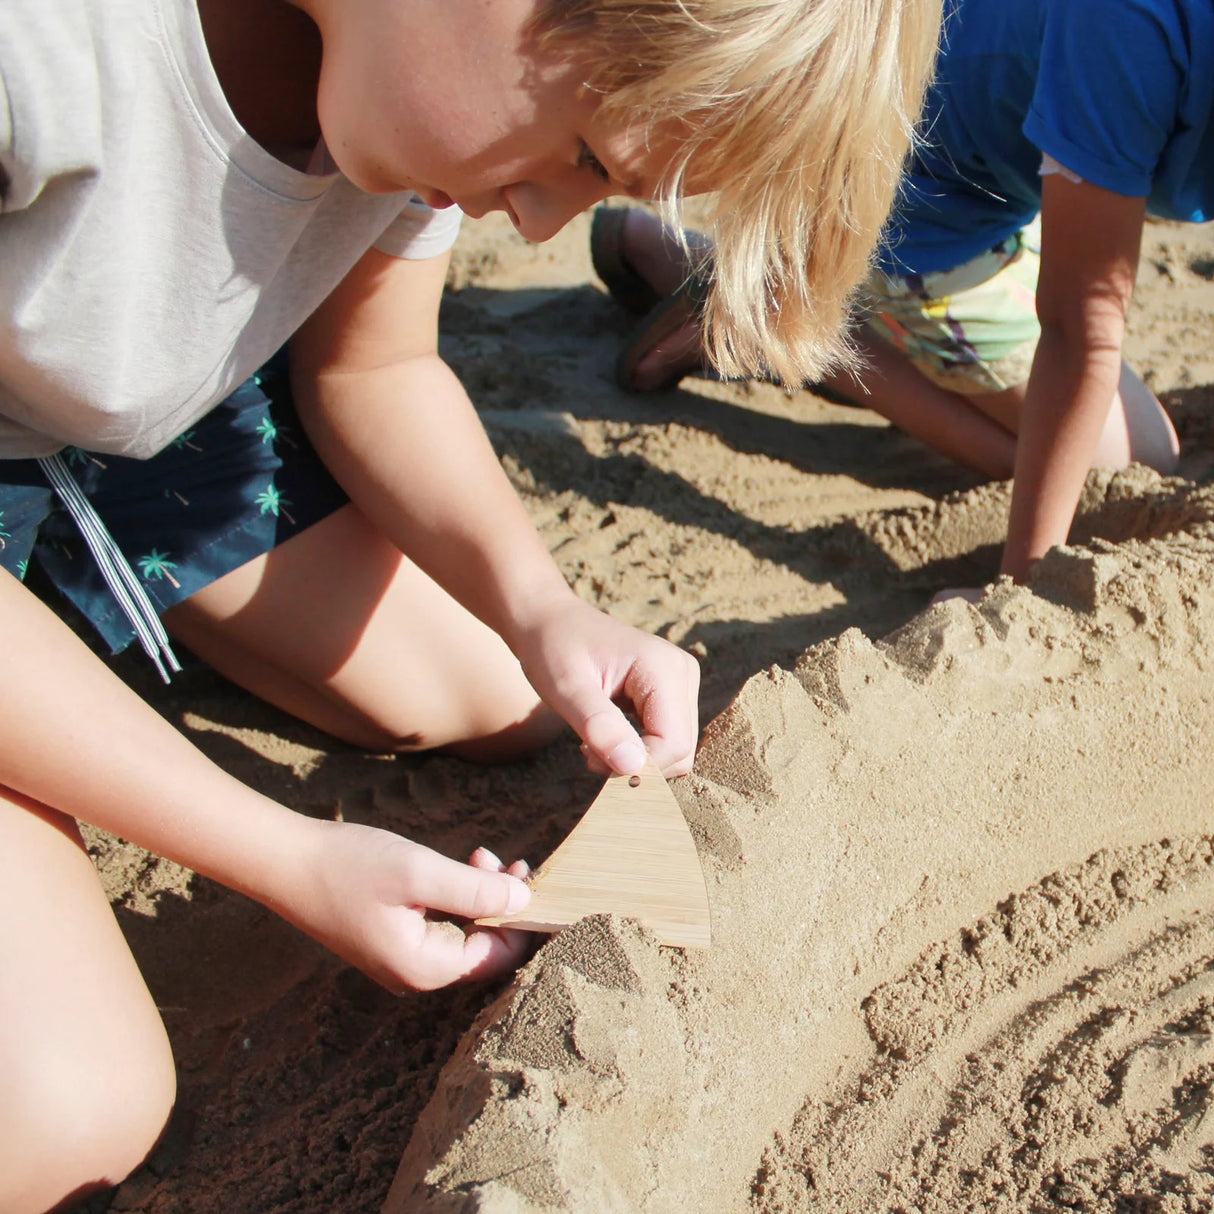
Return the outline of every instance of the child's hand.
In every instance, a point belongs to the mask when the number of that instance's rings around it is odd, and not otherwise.
[[[306,888],[292,888],[287,905],[274,907],[298,926],[390,990],[431,990],[464,978],[488,978],[516,968],[525,957],[530,935],[524,931],[467,927],[426,918],[427,908],[469,919],[499,915],[523,908],[531,896],[522,879],[529,871],[521,860],[508,868],[482,847],[467,866],[388,831],[351,823],[310,822],[314,828],[304,869]]]
[[[673,644],[615,620],[571,595],[514,646],[532,685],[549,706],[571,725],[582,739],[590,767],[599,772],[627,774],[640,771],[648,755],[666,776],[685,774],[692,766],[698,734],[699,665],[693,657]],[[639,720],[644,736],[639,735],[619,706],[622,702]]]

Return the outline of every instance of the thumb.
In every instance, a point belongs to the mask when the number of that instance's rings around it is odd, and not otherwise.
[[[585,710],[566,718],[586,744],[587,749],[617,774],[630,774],[641,771],[647,761],[647,752],[644,743],[623,712],[603,695]]]
[[[528,904],[532,895],[526,882],[506,873],[487,871],[465,865],[424,847],[413,845],[418,854],[410,856],[401,877],[403,901],[470,919],[516,913]]]

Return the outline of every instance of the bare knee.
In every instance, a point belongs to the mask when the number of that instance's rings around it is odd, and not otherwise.
[[[118,1184],[146,1159],[165,1128],[175,1099],[176,1083],[170,1048],[162,1029],[159,1040],[146,1041],[136,1057],[121,1047],[101,1056],[76,1054],[69,1043],[61,1049],[27,1050],[5,1077],[5,1089],[0,1103],[0,1208],[8,1214],[38,1214],[49,1209],[67,1208],[96,1191]]]
[[[346,738],[368,749],[404,753],[440,750],[477,762],[505,762],[535,753],[554,739],[564,727],[562,720],[542,702],[525,678],[517,662],[495,636],[474,662],[437,655],[413,682],[408,696],[389,694],[389,689],[347,700],[344,704],[353,733]],[[474,652],[469,645],[464,655]]]
[[[365,749],[385,753],[409,754],[439,751],[476,763],[501,763],[529,757],[550,744],[566,727],[563,721],[545,705],[540,703],[515,715],[466,713],[418,720],[414,730],[405,719],[389,722],[365,721],[344,739]]]
[[[567,726],[558,716],[544,705],[539,705],[528,717],[482,736],[450,743],[442,748],[445,752],[474,763],[501,763],[529,757],[549,745]]]

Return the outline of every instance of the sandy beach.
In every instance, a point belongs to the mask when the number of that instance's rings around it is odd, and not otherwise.
[[[704,738],[693,774],[671,785],[694,831],[712,900],[714,947],[705,953],[661,948],[634,922],[594,917],[551,939],[512,981],[395,998],[251,901],[93,829],[85,833],[114,907],[169,1028],[180,1071],[179,1110],[150,1164],[90,1209],[159,1214],[473,1214],[540,1212],[759,1214],[1076,1210],[1176,1214],[1214,1209],[1214,388],[1214,230],[1148,223],[1126,353],[1166,405],[1183,440],[1180,475],[1166,479],[1141,468],[1091,474],[1070,547],[1052,552],[1024,588],[996,582],[980,602],[927,607],[936,590],[992,581],[1011,489],[953,467],[866,410],[768,386],[689,378],[675,391],[635,398],[613,387],[610,366],[629,321],[593,279],[585,215],[546,246],[526,246],[500,217],[464,225],[443,310],[444,352],[466,383],[506,469],[572,586],[589,602],[689,649],[702,661]],[[281,715],[190,660],[170,689],[133,653],[117,669],[204,751],[258,789],[307,814],[375,823],[462,858],[479,844],[538,863],[560,842],[598,791],[570,734],[533,761],[495,768],[359,753]]]

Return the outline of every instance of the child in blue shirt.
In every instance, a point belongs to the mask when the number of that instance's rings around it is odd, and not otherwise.
[[[947,22],[938,74],[925,114],[926,142],[913,161],[870,295],[867,348],[883,355],[859,382],[902,425],[912,413],[923,436],[996,475],[1009,471],[1007,434],[1016,434],[1013,501],[1002,571],[1019,576],[1052,545],[1064,543],[1088,468],[1137,460],[1167,471],[1175,464],[1175,436],[1156,400],[1120,359],[1126,311],[1133,291],[1144,215],[1200,222],[1214,214],[1214,7],[1206,0],[962,0]],[[967,284],[951,289],[937,278],[1003,256],[994,250],[1008,250],[997,275],[971,287],[995,307],[968,313]],[[1041,245],[1035,316],[1001,327],[1000,316],[1015,315],[1016,284],[1033,281],[1032,223],[1039,212]],[[898,303],[910,298],[938,337],[916,348],[913,321],[900,336]],[[1026,378],[998,375],[1001,360],[1026,356]],[[894,365],[890,344],[905,361]]]
[[[1018,577],[1051,546],[1065,541],[1088,468],[1140,461],[1168,472],[1177,455],[1175,434],[1159,403],[1121,359],[1126,312],[1133,288],[1144,216],[1203,222],[1214,212],[1214,7],[1209,0],[957,0],[945,22],[941,56],[916,149],[877,264],[856,308],[860,369],[832,374],[825,382],[957,459],[994,476],[1016,475],[1003,571]],[[684,277],[676,247],[642,214],[622,226],[621,256],[664,292]],[[676,331],[668,318],[658,340],[632,354],[626,365],[635,387],[656,386],[676,367],[699,359],[686,328]]]

